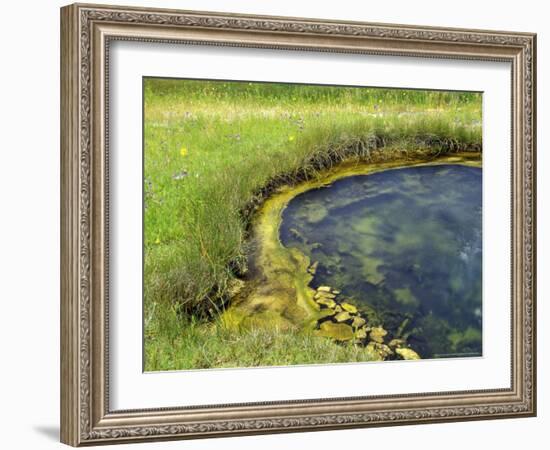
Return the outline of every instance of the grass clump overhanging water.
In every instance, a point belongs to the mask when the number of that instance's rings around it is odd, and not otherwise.
[[[370,161],[430,157],[457,151],[481,151],[481,94],[233,82],[145,79],[144,84],[144,216],[144,274],[145,364],[147,371],[205,367],[272,365],[330,361],[341,347],[322,339],[299,334],[270,332],[276,344],[269,353],[253,346],[253,333],[224,330],[215,320],[208,323],[204,320],[222,310],[236,279],[247,271],[247,231],[251,215],[273,186],[312,178],[340,161],[353,159]],[[200,359],[199,354],[218,356]],[[304,360],[305,353],[311,355],[312,360]],[[323,345],[336,351],[316,348]]]

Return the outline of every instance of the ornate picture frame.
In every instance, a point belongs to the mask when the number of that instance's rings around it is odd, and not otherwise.
[[[536,412],[536,117],[536,35],[528,33],[441,28],[218,13],[75,4],[61,8],[61,410],[61,441],[74,446],[170,439],[180,439],[392,425],[535,416]],[[304,400],[171,408],[113,411],[109,405],[109,270],[108,266],[109,152],[108,70],[110,44],[117,40],[275,49],[456,59],[471,61],[503,61],[511,64],[512,132],[511,215],[512,277],[511,322],[511,387],[504,389]]]

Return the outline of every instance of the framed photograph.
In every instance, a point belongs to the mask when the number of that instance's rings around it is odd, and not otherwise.
[[[535,146],[536,35],[529,33],[458,29],[75,4],[61,9],[61,237],[61,441],[74,446],[99,444],[530,416],[536,415],[535,263],[536,259]]]

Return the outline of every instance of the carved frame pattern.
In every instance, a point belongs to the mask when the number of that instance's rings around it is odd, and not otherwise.
[[[339,23],[330,21],[86,5],[73,5],[62,8],[62,335],[62,441],[73,446],[167,438],[186,438],[274,432],[308,431],[334,428],[507,417],[532,416],[536,412],[535,265],[535,66],[536,36],[531,34],[357,23]],[[108,244],[104,235],[107,219],[108,198],[100,183],[108,183],[103,156],[98,158],[98,151],[107,153],[108,116],[101,103],[109,84],[99,78],[107,65],[109,41],[119,39],[323,51],[511,61],[513,66],[513,164],[513,297],[513,324],[512,389],[465,393],[419,394],[382,399],[351,398],[348,402],[358,401],[356,411],[342,408],[343,399],[282,402],[241,405],[243,412],[224,414],[222,405],[203,408],[204,415],[184,408],[172,410],[113,412],[108,409],[108,335],[106,328],[108,305],[104,291],[109,281],[105,267]],[[292,406],[292,412],[284,413],[285,405]],[[105,123],[98,133],[99,122]]]

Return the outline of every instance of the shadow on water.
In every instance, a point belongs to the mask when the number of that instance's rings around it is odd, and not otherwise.
[[[404,337],[423,358],[480,356],[482,352],[482,309],[481,286],[482,252],[482,172],[480,168],[452,164],[445,165],[408,167],[341,179],[329,186],[308,191],[291,200],[284,212],[280,233],[282,243],[287,247],[297,247],[314,261],[318,261],[318,269],[311,284],[314,288],[325,284],[339,289],[359,306],[373,324],[381,324],[395,337]]]

